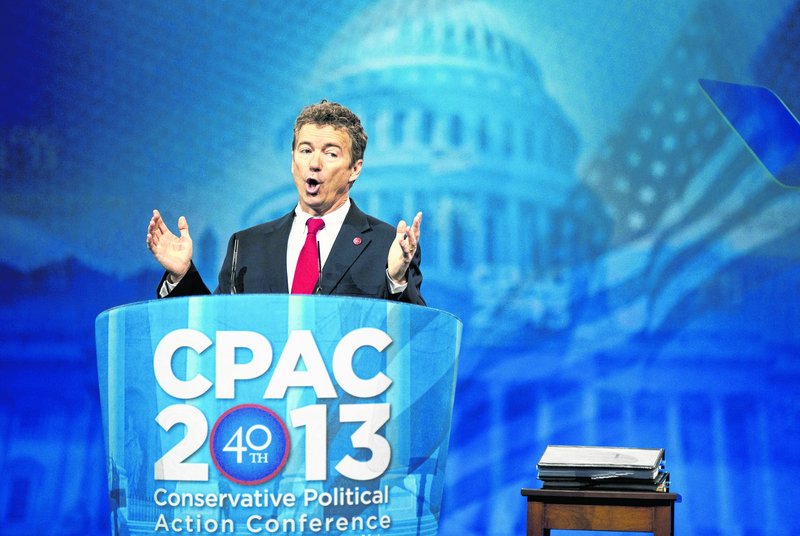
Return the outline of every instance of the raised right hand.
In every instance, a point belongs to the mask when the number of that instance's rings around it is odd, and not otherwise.
[[[179,282],[189,269],[191,264],[193,248],[192,240],[189,234],[187,221],[182,215],[178,220],[178,228],[180,236],[173,234],[166,226],[158,210],[154,210],[153,215],[149,223],[146,242],[148,248],[156,259],[169,274],[167,279],[173,284]]]

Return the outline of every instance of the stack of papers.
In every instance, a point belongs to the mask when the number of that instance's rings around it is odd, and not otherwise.
[[[664,450],[616,447],[556,446],[549,445],[537,465],[539,479],[543,481],[544,488],[644,491],[656,491],[665,492],[669,490],[669,473],[664,470]]]

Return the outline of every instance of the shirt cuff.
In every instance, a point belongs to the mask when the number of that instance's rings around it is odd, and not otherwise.
[[[389,289],[391,294],[398,294],[404,292],[408,286],[408,282],[401,284],[395,282],[390,276],[387,267],[386,274],[387,280],[389,285]]]
[[[177,283],[175,284],[170,283],[166,278],[159,291],[159,296],[162,298],[166,297],[177,285]]]

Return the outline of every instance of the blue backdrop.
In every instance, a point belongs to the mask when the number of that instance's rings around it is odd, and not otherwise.
[[[536,485],[535,464],[547,444],[594,444],[665,448],[674,490],[684,496],[675,513],[679,535],[788,535],[800,532],[795,493],[800,437],[800,192],[776,184],[702,94],[698,77],[767,85],[796,112],[800,109],[800,3],[792,0],[636,2],[386,0],[378,2],[142,2],[130,3],[15,2],[0,7],[0,152],[3,303],[0,309],[0,535],[109,534],[109,516],[93,336],[94,316],[107,307],[153,297],[160,272],[145,247],[145,232],[152,208],[159,208],[172,225],[181,213],[189,220],[201,272],[212,281],[231,232],[289,211],[295,195],[290,178],[291,124],[302,105],[324,98],[343,102],[362,116],[370,139],[363,172],[351,194],[361,208],[392,222],[422,209],[423,292],[430,305],[456,313],[465,322],[442,522],[444,535],[523,534],[525,505],[519,488]]]

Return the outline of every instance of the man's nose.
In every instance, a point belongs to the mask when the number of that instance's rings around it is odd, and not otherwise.
[[[321,170],[321,163],[322,161],[320,152],[313,152],[309,161],[309,167],[313,170],[317,171]]]

